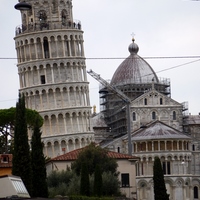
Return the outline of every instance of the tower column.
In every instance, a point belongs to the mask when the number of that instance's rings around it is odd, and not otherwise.
[[[30,41],[29,43],[28,41],[29,54],[30,57],[29,60],[32,60],[31,47]]]
[[[45,42],[41,41],[42,53],[42,58],[45,59],[44,48],[44,43]]]
[[[63,57],[66,57],[65,44],[64,38],[61,38],[62,40],[63,53]]]
[[[49,58],[52,58],[52,50],[51,41],[52,40],[48,39],[49,53]]]

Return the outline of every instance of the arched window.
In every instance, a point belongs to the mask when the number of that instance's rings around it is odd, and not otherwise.
[[[47,19],[47,16],[45,11],[44,10],[40,10],[42,11],[39,11],[39,19],[40,23],[46,23]]]
[[[173,111],[173,120],[176,120],[176,113],[177,112]]]
[[[144,105],[147,105],[147,99],[145,97],[144,101]]]
[[[196,199],[200,198],[198,196],[198,187],[196,185],[194,188],[194,198]]]
[[[133,117],[133,121],[136,121],[136,114],[137,113],[133,112],[132,117]]]
[[[44,54],[45,58],[49,58],[49,46],[47,37],[46,36],[43,40],[43,42]]]
[[[156,118],[156,113],[154,112],[152,112],[152,119],[155,120]]]
[[[66,10],[62,10],[61,19],[62,17],[62,25],[64,25],[65,27],[67,20],[67,11]]]
[[[161,97],[160,99],[160,105],[164,104],[163,103],[163,99]]]

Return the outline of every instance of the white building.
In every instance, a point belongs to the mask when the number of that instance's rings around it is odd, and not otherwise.
[[[45,147],[44,150],[45,155],[52,157],[79,148],[83,147],[94,140],[94,135],[91,130],[90,123],[91,109],[89,95],[89,83],[87,79],[86,72],[85,58],[83,40],[83,32],[81,26],[81,22],[73,19],[72,8],[72,0],[51,0],[53,1],[45,0],[19,0],[20,3],[16,4],[15,8],[21,11],[22,25],[16,27],[15,43],[18,61],[18,70],[20,85],[20,93],[25,93],[26,107],[38,111],[44,120],[44,124],[42,128],[42,138]]]
[[[136,167],[136,176],[137,200],[150,200],[154,199],[153,182],[153,165],[154,159],[157,155],[161,160],[165,177],[166,187],[170,200],[187,200],[200,199],[200,168],[199,145],[200,123],[197,122],[200,118],[196,117],[186,116],[186,104],[179,103],[171,98],[170,91],[170,84],[168,79],[159,79],[149,64],[137,55],[139,48],[134,42],[129,47],[130,56],[122,62],[115,72],[111,81],[111,85],[119,89],[123,92],[131,99],[130,112],[131,114],[129,123],[127,124],[126,109],[115,109],[119,105],[124,108],[126,104],[118,103],[120,99],[104,88],[100,90],[100,98],[104,100],[101,106],[103,107],[102,112],[105,116],[105,120],[111,129],[113,140],[104,140],[100,146],[116,152],[124,153],[128,153],[129,142],[131,143],[132,155],[139,157]],[[130,123],[131,131],[131,137],[128,137],[126,125]],[[168,80],[163,82],[160,80]],[[113,115],[113,110],[115,110]]]

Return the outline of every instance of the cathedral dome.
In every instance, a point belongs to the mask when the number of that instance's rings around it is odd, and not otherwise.
[[[125,59],[119,66],[115,72],[113,76],[111,81],[111,85],[115,85],[132,84],[143,84],[152,83],[152,81],[153,79],[155,83],[158,83],[159,82],[158,78],[156,74],[150,65],[142,58],[137,54],[139,50],[139,49],[138,45],[134,42],[134,38],[128,48],[128,49],[130,53],[130,56]]]

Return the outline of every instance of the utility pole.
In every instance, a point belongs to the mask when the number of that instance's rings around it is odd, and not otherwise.
[[[91,70],[87,71],[88,75],[89,74],[104,86],[109,90],[115,94],[120,98],[126,103],[126,107],[127,121],[127,126],[128,142],[128,154],[131,155],[132,155],[132,151],[131,138],[131,132],[130,115],[130,109],[131,99],[125,95],[125,94],[115,87],[109,84],[107,81],[100,77],[100,75]]]

